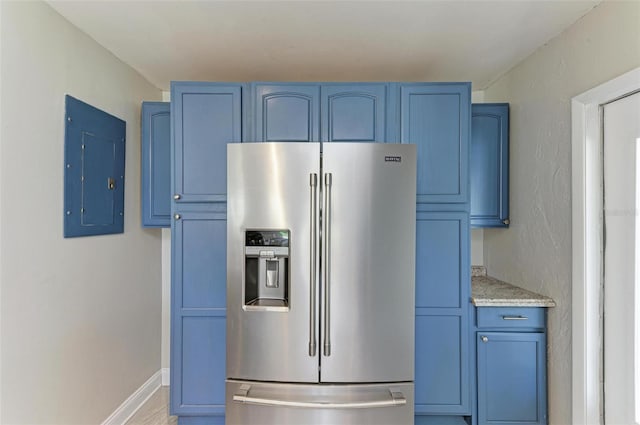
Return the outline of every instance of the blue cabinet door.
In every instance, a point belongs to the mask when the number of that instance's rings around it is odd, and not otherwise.
[[[416,83],[400,85],[400,143],[413,143],[417,145],[418,166],[417,187],[417,201],[428,203],[469,203],[469,177],[468,170],[470,118],[470,83]]]
[[[471,180],[470,184],[471,192],[470,196],[471,220],[472,227],[508,227],[509,221],[509,105],[505,103],[499,104],[472,104],[472,125],[470,167]]]
[[[542,425],[547,423],[546,412],[546,346],[544,333],[477,332],[478,411],[478,425],[488,424],[515,425],[531,424]]]
[[[175,415],[220,415],[224,413],[226,368],[225,364],[226,350],[226,215],[223,204],[217,206],[218,211],[200,212],[183,212],[174,217],[172,225],[172,291],[171,320],[171,412]]]
[[[170,227],[171,201],[170,171],[171,167],[170,156],[170,102],[142,102],[141,128],[142,148],[141,160],[142,210],[142,226],[147,227]]]
[[[226,198],[226,144],[230,142],[242,142],[242,85],[236,84],[198,83],[172,82],[171,91],[171,114],[173,126],[173,185],[174,195],[177,203],[198,202],[224,202]]]
[[[252,85],[254,141],[268,142],[287,141],[309,141],[318,142],[320,131],[320,84],[270,83],[256,83]]]
[[[384,83],[376,84],[323,84],[321,88],[321,137],[323,142],[386,142],[387,100],[388,85]]]
[[[468,322],[469,272],[469,233],[468,214],[464,212],[418,212],[416,227],[416,295],[415,410],[417,414],[470,414],[470,394]]]

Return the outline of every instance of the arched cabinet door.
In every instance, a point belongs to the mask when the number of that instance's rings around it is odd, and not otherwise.
[[[509,104],[505,103],[472,104],[472,132],[470,146],[470,199],[471,227],[509,227]]]
[[[253,115],[254,140],[261,142],[302,141],[319,142],[320,116],[320,84],[255,83],[252,88],[254,106]]]
[[[321,112],[322,122],[321,137],[323,142],[386,142],[388,85],[384,83],[376,84],[339,84],[323,85],[321,91]]]

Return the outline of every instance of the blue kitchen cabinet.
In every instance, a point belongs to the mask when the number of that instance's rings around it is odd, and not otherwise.
[[[228,141],[320,141],[331,142],[372,141],[414,143],[418,145],[418,191],[416,274],[416,413],[421,420],[457,420],[471,413],[469,317],[467,304],[470,288],[468,153],[470,114],[470,84],[327,83],[252,83],[250,92],[243,84],[199,83],[173,83],[171,111],[173,145],[172,172],[172,299],[171,410],[183,425],[222,422],[224,413],[225,337],[225,250],[226,152],[220,148]]]
[[[493,307],[478,307],[477,312],[477,331],[476,336],[477,356],[477,425],[497,424],[504,425],[547,425],[546,352],[545,308]]]
[[[256,141],[266,142],[281,141],[365,142],[387,141],[387,122],[390,115],[388,108],[389,85],[385,83],[254,83],[252,87],[254,137]]]
[[[418,166],[417,187],[417,201],[421,203],[457,203],[464,204],[469,202],[469,140],[471,115],[470,92],[470,83],[409,83],[400,85],[400,143],[413,143],[417,145]]]
[[[170,151],[170,102],[142,102],[141,123],[142,151],[141,155],[142,217],[142,226],[147,227],[170,227],[171,203],[170,168],[171,170]]]
[[[241,142],[243,133],[242,111],[244,86],[239,84],[171,82],[171,110],[173,138],[173,178],[172,182],[175,204],[211,202],[224,202],[226,198],[226,145],[230,142]]]
[[[467,212],[444,212],[418,211],[416,227],[416,297],[415,414],[429,414],[470,415],[469,340],[468,300],[469,296],[469,225]]]
[[[254,83],[252,87],[253,109],[254,140],[262,142],[287,141],[305,141],[316,142],[320,141],[320,85],[316,83]]]
[[[175,415],[223,415],[225,402],[226,310],[226,216],[224,204],[211,211],[201,212],[183,212],[174,214],[172,222],[172,274],[171,388],[170,412]]]
[[[372,84],[322,84],[321,89],[321,138],[323,142],[382,142],[387,140],[387,118],[389,114],[387,110],[388,85],[384,83],[376,83]]]
[[[509,223],[509,105],[505,103],[472,104],[472,124],[470,166],[471,182],[470,180],[471,198],[470,204],[471,210],[471,227],[508,227]]]

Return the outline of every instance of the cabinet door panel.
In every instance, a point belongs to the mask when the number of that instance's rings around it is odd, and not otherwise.
[[[469,397],[467,349],[467,327],[460,315],[418,315],[416,319],[416,352],[415,375],[415,393],[416,413],[467,413],[469,402]]]
[[[170,102],[142,102],[142,175],[142,223],[144,227],[170,227],[171,197],[170,172],[171,168],[170,155]]]
[[[467,233],[463,227],[465,221],[447,214],[430,214],[420,213],[417,218],[416,229],[416,307],[458,308],[461,304],[461,289],[463,284],[461,269],[464,243],[462,238]]]
[[[470,163],[471,184],[471,224],[475,227],[508,227],[508,199],[509,181],[508,166],[509,108],[508,104],[473,104],[472,109],[472,127]]]
[[[181,212],[178,219],[172,219],[172,276],[171,321],[171,410],[173,415],[224,414],[224,383],[226,375],[226,254],[226,216],[223,205],[218,204],[219,211],[197,212]]]
[[[172,87],[172,114],[174,137],[174,193],[180,195],[178,203],[195,202],[226,201],[226,144],[230,142],[238,142],[242,141],[241,102],[242,87],[238,85],[220,85],[209,83],[202,83],[197,85],[174,83]]]
[[[254,129],[256,140],[264,142],[281,141],[319,141],[320,99],[320,85],[256,84],[253,89],[254,105]]]
[[[416,363],[416,376],[426,379],[416,379],[416,404],[438,404],[453,405],[461,403],[460,339],[461,335],[460,317],[454,316],[416,316],[416,329],[420,329],[416,335],[416,357],[420,356],[420,361]]]
[[[403,85],[400,92],[401,100],[401,132],[400,137],[401,143],[415,143],[418,147],[417,202],[468,203],[468,153],[470,118],[470,89],[469,84],[455,84]]]
[[[182,229],[173,236],[180,239],[175,241],[179,248],[178,257],[180,274],[176,276],[182,288],[182,308],[226,308],[226,219],[197,219],[183,218],[180,225]]]
[[[226,370],[225,363],[226,341],[226,320],[224,316],[217,317],[183,317],[182,322],[182,396],[181,405],[224,406],[225,400],[225,386]]]
[[[520,333],[478,332],[477,341],[478,391],[478,414],[479,424],[546,424],[546,382],[545,371],[546,359],[545,338],[543,333]]]
[[[363,85],[322,85],[322,141],[329,142],[384,142],[386,138],[386,108],[387,84],[373,84]]]

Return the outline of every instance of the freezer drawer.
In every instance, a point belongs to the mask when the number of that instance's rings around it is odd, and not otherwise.
[[[264,425],[327,425],[344,424],[393,425],[413,424],[414,414],[414,383],[367,384],[345,385],[266,383],[248,381],[226,380],[226,424],[231,425],[259,424]]]

